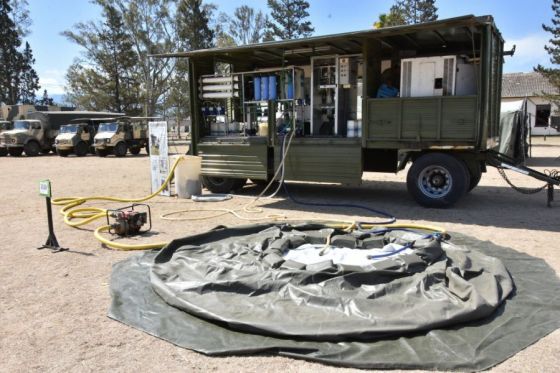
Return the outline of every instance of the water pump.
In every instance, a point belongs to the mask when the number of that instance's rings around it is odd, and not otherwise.
[[[132,205],[116,209],[111,209],[106,211],[107,223],[110,227],[109,232],[121,236],[130,236],[145,233],[151,230],[151,213],[149,205],[145,204],[132,204]],[[149,227],[143,229],[143,228],[147,223]],[[140,210],[136,209],[139,207],[143,208]]]

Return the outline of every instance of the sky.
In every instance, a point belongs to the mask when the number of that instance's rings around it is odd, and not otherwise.
[[[506,42],[506,49],[510,49],[513,44],[517,46],[515,56],[505,58],[504,72],[529,72],[537,64],[549,64],[549,59],[543,47],[551,37],[541,29],[542,23],[549,24],[552,16],[551,4],[552,0],[437,0],[438,14],[440,19],[470,14],[479,15],[492,15]],[[33,50],[36,61],[35,68],[39,76],[42,89],[47,89],[50,95],[64,94],[65,78],[66,71],[76,57],[80,57],[81,48],[66,39],[60,33],[66,30],[72,30],[76,23],[100,19],[100,9],[88,0],[29,0],[29,9],[32,20],[31,33],[27,38]],[[386,12],[395,0],[310,0],[310,19],[315,29],[315,35],[323,35],[335,33],[370,29],[380,13]],[[210,0],[217,6],[219,11],[231,14],[236,7],[244,4],[266,11],[266,0]]]

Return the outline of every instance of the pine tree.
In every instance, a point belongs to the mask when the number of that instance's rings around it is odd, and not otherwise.
[[[24,38],[29,35],[32,22],[29,12],[28,7],[28,0],[10,0],[10,5],[12,9],[11,18],[15,25],[18,33],[20,37]]]
[[[390,8],[389,16],[391,21],[384,25],[380,25],[381,27],[392,26],[402,24],[414,24],[434,21],[438,19],[437,8],[435,5],[435,0],[396,0],[394,5]]]
[[[286,40],[309,36],[315,31],[308,19],[309,15],[307,9],[310,7],[308,1],[302,0],[268,0],[268,6],[271,11],[271,20],[268,21],[267,26],[268,29],[266,39],[269,40]]]
[[[202,4],[202,0],[180,0],[177,7],[176,21],[178,28],[177,32],[180,43],[179,48],[186,51],[210,48],[214,46],[216,34],[221,34],[220,30],[216,33],[213,27],[211,27],[211,21],[216,7],[210,4]],[[178,59],[175,68],[174,78],[171,82],[171,89],[167,97],[167,106],[171,107],[177,117],[187,117],[189,104],[188,64],[186,59]]]
[[[19,68],[22,60],[21,53],[17,50],[21,45],[21,41],[14,23],[11,18],[12,9],[9,0],[0,0],[0,101],[9,104],[16,104],[19,99],[19,78],[20,80]]]
[[[550,61],[554,67],[560,65],[560,0],[553,0],[552,7],[554,15],[552,19],[551,18],[552,25],[541,25],[544,30],[552,35],[552,38],[549,40],[550,44],[545,46],[545,49],[550,57]],[[560,69],[556,67],[547,68],[539,64],[534,70],[538,72],[548,79],[550,83],[560,91]],[[560,95],[549,92],[542,92],[542,96],[552,102],[558,107],[560,107]]]
[[[40,87],[39,82],[39,78],[36,72],[33,67],[35,60],[30,46],[28,42],[25,43],[25,48],[21,56],[21,62],[20,91],[21,103],[26,104],[34,104],[36,95],[35,93]]]
[[[379,15],[378,21],[373,24],[374,28],[379,29],[381,28],[394,26],[403,25],[406,23],[404,16],[400,9],[393,6],[388,13],[383,13]]]
[[[215,35],[214,31],[210,26],[210,20],[215,7],[211,5],[203,5],[201,0],[180,0],[177,9],[177,13],[178,35],[183,44],[184,50],[194,50],[210,48],[214,45],[214,39]]]
[[[258,11],[246,5],[244,5],[235,9],[233,17],[230,17],[223,13],[220,16],[220,24],[225,25],[219,33],[218,38],[222,38],[222,40],[226,40],[226,36],[230,36],[235,45],[242,45],[262,42],[266,32],[266,26],[269,21],[267,16],[262,11]]]

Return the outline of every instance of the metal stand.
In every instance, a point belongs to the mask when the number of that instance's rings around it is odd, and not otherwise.
[[[49,235],[47,239],[45,244],[37,248],[38,250],[45,249],[50,249],[54,253],[63,251],[67,251],[70,249],[60,247],[54,232],[53,222],[52,218],[51,199],[50,197],[46,197],[47,211],[48,221]]]
[[[547,207],[551,207],[551,205],[554,200],[554,188],[553,184],[549,183],[548,182],[547,189]]]

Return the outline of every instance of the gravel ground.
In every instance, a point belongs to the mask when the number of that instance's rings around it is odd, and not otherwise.
[[[149,160],[146,156],[128,156],[122,159],[110,157],[63,158],[52,155],[33,158],[0,157],[1,194],[0,225],[2,229],[2,259],[0,263],[0,372],[53,371],[245,371],[249,372],[302,371],[345,371],[339,368],[274,356],[228,357],[213,358],[175,346],[107,318],[106,313],[110,300],[108,285],[112,265],[132,254],[102,248],[92,235],[93,224],[82,230],[67,228],[55,208],[55,228],[59,242],[72,251],[55,254],[35,248],[43,244],[47,236],[44,199],[38,196],[38,181],[47,178],[52,181],[54,196],[108,195],[137,197],[149,194],[150,180]],[[298,185],[291,188],[298,197],[316,200],[367,204],[393,213],[403,222],[439,225],[449,230],[476,236],[545,259],[558,273],[560,269],[560,192],[555,207],[546,208],[545,192],[530,196],[521,195],[509,188],[494,169],[483,175],[480,185],[453,208],[443,210],[425,209],[416,205],[406,193],[405,174],[365,174],[362,187]],[[153,214],[153,235],[138,241],[166,240],[203,231],[220,224],[237,225],[246,223],[230,215],[195,221],[168,222],[159,218],[161,213],[182,209],[190,209],[200,206],[191,202],[167,197],[158,197],[150,202]],[[560,331],[556,331],[493,369],[498,372],[556,371],[560,362]],[[302,207],[280,198],[259,202],[266,214],[282,214],[293,219],[319,218],[360,219],[352,211]],[[533,157],[528,164],[538,169],[560,168],[560,138],[534,138]],[[247,203],[248,199],[237,198],[203,207],[237,208]],[[513,174],[512,179],[524,186],[539,186],[538,182]],[[249,184],[242,192],[250,196],[259,190]]]

